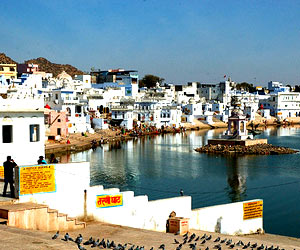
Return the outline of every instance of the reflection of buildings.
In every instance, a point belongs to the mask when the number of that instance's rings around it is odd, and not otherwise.
[[[230,187],[228,194],[232,202],[235,202],[240,201],[244,199],[246,195],[246,184],[247,174],[245,168],[244,168],[238,163],[239,158],[233,156],[228,159],[227,172],[227,181]]]

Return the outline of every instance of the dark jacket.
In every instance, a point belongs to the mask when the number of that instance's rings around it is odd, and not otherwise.
[[[4,179],[8,181],[12,181],[13,179],[13,168],[18,165],[14,162],[10,161],[6,161],[3,163],[4,169]]]

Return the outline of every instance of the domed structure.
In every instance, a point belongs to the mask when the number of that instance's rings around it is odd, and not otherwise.
[[[68,82],[72,81],[72,77],[64,71],[58,75],[57,78],[58,79],[62,81],[68,81]]]
[[[189,100],[189,104],[196,104],[195,100],[193,99],[195,98],[190,98]]]

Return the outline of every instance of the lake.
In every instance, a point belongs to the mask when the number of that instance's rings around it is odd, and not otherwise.
[[[148,194],[149,200],[178,196],[181,189],[185,190],[183,194],[192,196],[192,207],[196,208],[245,200],[264,199],[264,229],[268,233],[299,237],[300,231],[300,154],[286,155],[248,156],[221,156],[196,153],[194,149],[206,144],[208,139],[220,137],[224,129],[192,131],[181,134],[169,134],[153,136],[148,136],[124,142],[108,144],[98,148],[94,151],[90,150],[68,156],[69,161],[91,161],[91,185],[101,184],[107,187],[118,187],[122,190],[133,190],[136,195]],[[289,147],[300,150],[300,126],[282,128],[268,128],[257,138],[267,138],[269,143],[276,145]]]

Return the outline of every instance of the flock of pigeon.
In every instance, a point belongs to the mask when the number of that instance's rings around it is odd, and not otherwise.
[[[251,244],[250,242],[244,243],[240,240],[236,243],[231,240],[233,239],[222,239],[218,237],[214,240],[212,240],[212,236],[204,234],[202,237],[198,236],[194,233],[190,235],[187,233],[183,235],[183,240],[181,243],[175,238],[173,244],[177,244],[176,250],[181,250],[184,245],[188,246],[192,250],[220,250],[224,249],[247,250],[286,250],[278,247],[270,246],[264,246],[263,244],[259,245],[256,243]],[[130,243],[123,244],[117,244],[113,241],[102,239],[101,241],[98,239],[96,240],[91,237],[87,241],[83,242],[83,238],[81,233],[74,241],[67,232],[61,240],[68,242],[69,241],[76,243],[79,250],[86,250],[85,246],[89,246],[93,248],[97,247],[101,249],[124,250],[145,250],[143,246],[136,246]],[[52,236],[53,241],[59,237],[59,230],[58,232]],[[165,250],[165,244],[161,244],[158,249],[161,250]],[[207,246],[205,249],[205,244],[210,242],[211,249]],[[129,247],[127,249],[127,245],[132,245]],[[153,246],[150,250],[154,250]]]

